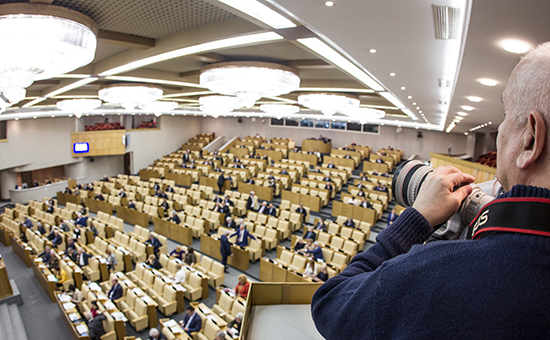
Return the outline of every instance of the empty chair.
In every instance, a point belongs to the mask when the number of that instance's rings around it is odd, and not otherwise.
[[[197,269],[206,274],[211,268],[214,261],[210,258],[206,256],[203,256],[199,265],[196,266]]]
[[[332,236],[330,247],[338,250],[343,248],[344,243],[344,239],[340,237],[336,236],[334,236],[333,238]]]
[[[273,229],[269,228],[268,227],[265,231],[265,235],[263,237],[264,245],[267,250],[271,250],[277,247],[278,242],[277,231]]]
[[[289,269],[294,271],[299,272],[303,271],[305,268],[306,262],[307,262],[305,257],[297,254],[293,257],[292,262],[288,267]]]
[[[100,279],[100,275],[99,264],[97,259],[93,257],[90,257],[88,261],[88,265],[82,268],[87,278],[91,281],[97,281]]]
[[[184,283],[184,288],[187,290],[183,293],[187,299],[191,301],[195,301],[201,298],[202,294],[202,278],[195,273],[191,273],[189,279],[188,283]]]
[[[257,240],[251,239],[249,245],[244,248],[249,252],[249,257],[250,261],[255,261],[262,257],[262,242],[261,240]]]
[[[333,255],[331,262],[327,261],[329,263],[333,266],[339,269],[339,271],[343,270],[347,265],[347,262],[348,256],[340,252],[334,252]]]
[[[209,272],[208,270],[209,281],[209,285],[214,288],[224,284],[225,277],[224,270],[224,266],[220,262],[214,261],[212,264],[211,270]]]
[[[279,258],[277,258],[277,262],[278,262],[286,266],[289,266],[292,262],[294,255],[295,254],[290,251],[285,249],[283,249],[281,253]]]
[[[200,238],[201,234],[205,232],[204,225],[204,220],[200,219],[201,218],[196,218],[195,221],[195,223],[191,226],[193,237],[198,238]]]
[[[222,292],[219,299],[217,303],[213,306],[212,311],[217,314],[221,317],[223,318],[225,315],[231,311],[234,300],[230,295],[224,292]]]
[[[202,331],[197,334],[198,340],[208,340],[215,339],[217,334],[220,330],[220,328],[211,320],[206,318],[206,322]]]
[[[133,310],[128,310],[127,317],[130,323],[136,330],[138,332],[148,327],[148,322],[147,305],[139,298],[137,298],[135,306]]]
[[[158,304],[158,310],[166,316],[168,316],[175,313],[177,309],[176,291],[175,288],[169,285],[164,285],[164,288],[162,294],[157,296],[156,300]]]

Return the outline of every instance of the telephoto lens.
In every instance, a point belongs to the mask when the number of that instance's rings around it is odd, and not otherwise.
[[[399,205],[406,207],[412,206],[422,185],[428,174],[434,170],[434,169],[417,160],[410,160],[402,163],[395,172],[392,183],[392,191],[395,199]]]

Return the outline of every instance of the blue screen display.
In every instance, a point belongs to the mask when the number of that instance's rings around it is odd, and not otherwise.
[[[88,153],[89,151],[89,143],[87,142],[81,142],[79,143],[74,143],[73,146],[73,152],[76,153]]]

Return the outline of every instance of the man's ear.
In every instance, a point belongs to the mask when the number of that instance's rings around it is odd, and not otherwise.
[[[542,153],[546,143],[546,125],[543,116],[539,111],[532,110],[529,115],[527,125],[520,141],[520,154],[515,164],[521,169],[525,169],[534,164],[539,158]]]

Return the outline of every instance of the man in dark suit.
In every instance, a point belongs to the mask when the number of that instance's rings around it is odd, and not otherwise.
[[[298,208],[294,211],[297,213],[300,213],[302,216],[302,222],[304,222],[305,218],[306,214],[307,216],[307,212],[306,209],[302,206],[304,205],[300,203]]]
[[[84,316],[85,316],[87,323],[89,334],[90,340],[100,340],[105,333],[103,325],[103,321],[107,317],[99,312],[94,318],[91,312],[85,312]]]
[[[37,222],[37,229],[41,235],[44,235],[46,232],[45,228],[42,224],[41,222]]]
[[[355,228],[355,223],[351,217],[350,217],[342,224],[347,227]]]
[[[172,187],[168,185],[165,191],[167,192],[174,193],[175,193],[175,191]]]
[[[331,179],[330,175],[327,174],[323,179],[323,181],[328,182],[333,182],[332,177]]]
[[[152,246],[154,248],[154,252],[157,257],[158,257],[159,248],[163,246],[162,245],[158,239],[151,233],[149,234],[149,238],[145,243]]]
[[[167,220],[170,221],[176,224],[180,224],[181,222],[181,221],[175,210],[173,210],[171,214],[171,217]]]
[[[124,189],[121,188],[119,193],[118,196],[122,198],[128,197],[127,196],[125,192]]]
[[[23,221],[22,225],[28,228],[32,228],[33,226],[32,221],[28,218],[30,217],[26,217],[24,223]]]
[[[267,215],[268,214],[268,210],[267,203],[265,200],[260,206],[259,211],[258,209],[258,214],[263,214]]]
[[[316,240],[316,236],[317,236],[315,232],[313,227],[310,227],[307,232],[306,232],[304,236],[304,240],[310,239],[315,240]]]
[[[326,182],[325,187],[326,190],[329,190],[329,196],[332,195],[333,187],[330,182]]]
[[[327,168],[336,168],[336,167],[333,162],[334,161],[330,161],[328,165],[327,164]]]
[[[271,216],[272,216],[276,217],[277,215],[277,211],[272,202],[271,204],[270,202],[267,214]]]
[[[313,259],[316,260],[323,259],[323,255],[322,250],[317,241],[314,242],[315,248],[312,250],[307,250],[306,252],[307,254],[311,254],[313,255]]]
[[[220,205],[220,212],[223,213],[227,216],[231,215],[230,209],[229,206],[226,205],[224,201],[222,201]]]
[[[202,323],[200,316],[195,313],[195,311],[194,307],[190,306],[188,306],[186,311],[187,315],[184,318],[182,322],[182,326],[185,332],[186,332],[190,337],[192,332],[197,332],[201,329]]]
[[[373,208],[373,206],[370,202],[365,199],[365,197],[362,197],[362,200],[360,204],[358,205],[361,207],[371,209]]]
[[[105,200],[102,194],[98,194],[95,196],[95,200],[104,201],[105,201]]]
[[[153,187],[154,191],[157,192],[162,188],[160,186],[159,183],[155,183]]]
[[[54,248],[56,248],[60,245],[61,245],[63,241],[62,237],[58,231],[56,229],[53,233],[54,235],[54,239],[53,237],[52,241]]]
[[[217,203],[221,203],[223,199],[223,198],[218,195],[215,195],[214,200],[213,198],[213,202]]]
[[[222,258],[222,263],[224,266],[224,272],[228,274],[227,265],[227,258],[232,255],[231,248],[231,246],[228,239],[229,231],[226,230],[220,239],[220,251]]]
[[[85,227],[87,226],[87,222],[88,218],[87,216],[82,216],[81,212],[76,215],[78,216],[76,220],[75,219],[75,224]]]
[[[257,204],[255,198],[255,194],[253,190],[252,192],[251,190],[250,195],[247,200],[247,210],[255,210]]]
[[[111,301],[114,301],[118,299],[123,296],[123,291],[122,286],[118,283],[118,279],[117,278],[113,278],[112,281],[112,286],[110,290],[108,291],[107,296]]]
[[[287,170],[284,168],[283,168],[280,173],[282,175],[288,175],[289,174]]]
[[[231,201],[229,197],[227,194],[224,198],[224,203],[228,206],[234,206],[234,204],[232,200]]]
[[[185,163],[189,162],[191,158],[190,157],[189,150],[186,150],[182,157],[182,161]]]
[[[255,182],[254,178],[251,178],[245,183],[250,184],[255,184]]]
[[[103,179],[102,179],[99,181],[109,182],[109,180],[107,176],[108,175],[104,175]]]
[[[223,171],[218,178],[217,183],[219,189],[219,193],[221,194],[223,189],[223,185],[224,185],[226,179],[223,173]]]
[[[318,222],[314,227],[315,230],[318,230],[326,232],[326,229],[327,227],[325,223],[323,218],[320,218]]]
[[[128,204],[128,208],[133,209],[135,210],[136,208],[135,203],[131,200],[129,200]]]
[[[86,253],[83,248],[79,248],[78,250],[78,254],[77,254],[75,263],[81,267],[87,266],[90,257],[94,257],[91,255]]]
[[[237,226],[235,222],[230,216],[228,216],[223,224],[223,226],[229,228],[233,229],[237,229]]]
[[[70,237],[68,237],[67,240],[67,244],[66,249],[69,250],[67,249],[72,249],[76,252],[77,248],[76,250],[76,245],[74,241],[74,238]]]
[[[256,238],[246,230],[246,227],[244,223],[242,223],[239,228],[239,230],[230,236],[230,238],[236,235],[237,235],[237,240],[235,244],[240,246],[245,248],[248,244],[248,238],[252,238],[252,239],[256,240]]]

